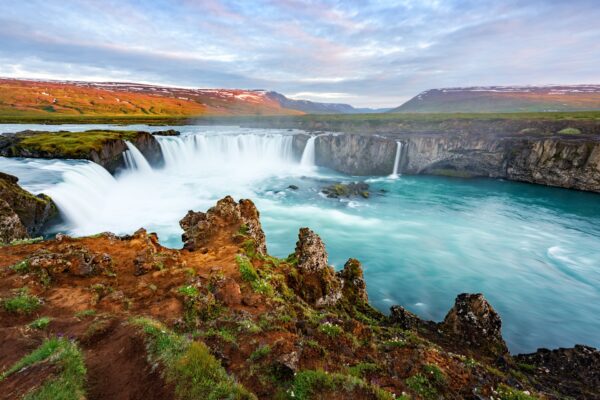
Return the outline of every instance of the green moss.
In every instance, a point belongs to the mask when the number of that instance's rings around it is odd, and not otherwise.
[[[236,260],[242,279],[247,282],[251,283],[259,279],[258,274],[250,261],[246,256],[237,255]]]
[[[37,237],[25,239],[17,239],[13,240],[8,244],[11,246],[22,245],[33,244],[38,243],[44,240],[42,236]],[[37,198],[36,199],[43,202],[44,200]]]
[[[271,351],[271,347],[269,345],[265,345],[256,349],[250,356],[248,360],[254,362],[255,362],[267,356]]]
[[[199,292],[197,288],[191,285],[186,285],[188,286],[183,286],[177,289],[178,293],[186,297],[190,298],[194,298],[198,297],[200,293]]]
[[[536,400],[537,398],[520,390],[514,389],[504,384],[500,384],[496,390],[500,399],[501,400]]]
[[[368,392],[370,397],[378,400],[390,400],[394,398],[392,394],[376,386],[368,384],[363,380],[354,376],[346,375],[338,373],[328,373],[321,370],[305,370],[296,374],[290,393],[291,398],[302,400],[307,400],[317,398],[326,398],[321,395],[333,392],[337,394],[347,394],[349,399],[355,391]]]
[[[151,364],[161,363],[164,367],[164,373],[167,381],[175,386],[176,399],[183,400],[201,399],[212,400],[228,399],[237,400],[244,400],[257,399],[254,395],[238,384],[228,375],[217,359],[212,356],[204,343],[200,342],[193,342],[171,331],[159,322],[145,318],[137,318],[131,322],[142,329],[146,337]]]
[[[533,372],[536,370],[536,366],[530,364],[524,363],[518,363],[517,365],[519,369],[520,369],[526,372]]]
[[[29,327],[33,329],[42,330],[46,328],[49,324],[51,322],[51,318],[49,317],[42,317],[35,320],[28,325]]]
[[[33,152],[41,152],[51,154],[61,158],[87,158],[91,152],[100,152],[104,145],[112,141],[123,140],[134,140],[138,137],[140,133],[136,131],[91,130],[83,132],[29,132],[17,135],[21,139],[16,146],[26,149]]]
[[[23,314],[30,314],[39,308],[41,304],[41,300],[36,296],[30,295],[27,288],[23,288],[18,290],[16,295],[10,298],[2,300],[2,304],[5,310],[12,313]]]
[[[237,339],[235,333],[225,328],[217,329],[211,328],[201,333],[201,336],[206,337],[216,337],[227,343],[236,343]]]
[[[570,127],[566,127],[568,128],[563,129],[558,132],[558,134],[565,135],[577,135],[581,134],[581,131],[579,129]]]
[[[39,347],[31,353],[24,357],[12,366],[0,376],[0,381],[13,374],[25,368],[41,362],[47,361],[58,366],[59,370],[58,374],[54,375],[33,391],[28,393],[23,399],[28,400],[48,400],[52,399],[69,400],[79,400],[85,397],[84,384],[85,386],[86,369],[83,359],[83,355],[75,343],[62,338],[53,338],[47,340]]]

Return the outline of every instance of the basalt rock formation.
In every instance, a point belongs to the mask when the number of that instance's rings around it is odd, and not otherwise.
[[[128,150],[125,140],[129,141],[137,147],[151,165],[161,166],[164,162],[162,152],[159,144],[151,133],[140,131],[120,131],[92,130],[84,132],[68,132],[64,131],[56,132],[24,131],[16,133],[7,133],[0,135],[0,156],[11,157],[45,158],[54,159],[86,159],[94,162],[106,168],[109,172],[113,173],[125,167],[123,153]]]
[[[592,135],[558,135],[548,136],[532,133],[525,128],[525,132],[503,135],[489,135],[473,133],[439,134],[423,133],[375,135],[371,134],[352,134],[322,135],[316,138],[316,164],[352,175],[387,175],[393,172],[397,149],[401,145],[397,171],[403,174],[425,174],[464,177],[483,177],[498,178],[594,192],[600,192],[600,137]]]
[[[156,235],[141,229],[129,237],[105,233],[80,239],[58,234],[55,240],[0,246],[0,394],[5,398],[21,398],[26,394],[48,399],[48,385],[63,381],[64,398],[125,399],[296,399],[520,399],[599,398],[600,354],[594,349],[582,346],[517,356],[509,355],[502,339],[500,317],[480,294],[461,294],[443,322],[424,321],[398,305],[387,318],[369,305],[361,262],[351,258],[337,274],[328,264],[326,249],[318,235],[307,228],[301,229],[295,251],[285,260],[267,255],[257,210],[249,199],[238,202],[227,196],[205,213],[191,211],[182,221],[186,249],[178,250],[161,247]]]
[[[24,239],[37,236],[41,233],[42,229],[47,222],[57,215],[57,208],[49,197],[42,194],[35,196],[21,188],[18,184],[18,178],[11,175],[0,172],[0,243],[8,243],[14,240]]]

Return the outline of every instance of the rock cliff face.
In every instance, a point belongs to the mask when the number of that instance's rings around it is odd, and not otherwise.
[[[0,136],[0,156],[11,157],[45,158],[64,159],[86,159],[94,162],[106,168],[109,172],[113,173],[125,167],[123,154],[127,149],[126,140],[128,140],[138,148],[152,166],[161,166],[164,162],[162,153],[159,143],[151,133],[140,131],[98,131],[76,132],[48,132],[25,131],[16,133],[7,133]]]
[[[425,174],[467,177],[483,177],[500,178],[587,191],[600,192],[600,140],[593,136],[571,137],[564,135],[548,137],[522,136],[496,136],[468,134],[446,135],[435,134],[391,135],[334,134],[319,136],[316,141],[316,164],[354,175],[390,175],[394,169],[395,156],[400,142],[401,148],[397,171],[404,174]]]
[[[36,236],[40,234],[45,224],[57,214],[57,208],[49,197],[43,194],[35,196],[21,188],[18,184],[18,178],[11,175],[5,174],[0,172],[0,242],[8,243],[13,240],[23,239]]]

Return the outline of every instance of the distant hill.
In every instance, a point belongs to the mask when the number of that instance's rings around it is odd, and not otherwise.
[[[543,112],[566,111],[585,111],[600,110],[600,85],[558,85],[556,86],[498,86],[432,89],[421,93],[391,112],[422,113],[436,113],[453,112],[467,113],[490,112]]]
[[[332,104],[290,99],[279,93],[262,90],[220,89],[194,89],[167,87],[134,83],[23,80],[19,79],[0,79],[0,116],[31,117],[73,116],[110,117],[134,116],[139,117],[185,117],[218,116],[275,115],[298,115],[310,113],[349,113],[364,112],[345,104]]]

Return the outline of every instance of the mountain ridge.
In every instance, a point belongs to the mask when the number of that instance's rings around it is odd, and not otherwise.
[[[579,84],[575,85],[532,85],[520,86],[516,85],[500,86],[482,86],[456,87],[432,89],[424,91],[390,112],[442,113],[447,112],[461,113],[486,112],[549,112],[572,111],[589,111],[600,110],[600,85],[592,84]]]
[[[30,79],[0,78],[0,115],[23,116],[63,115],[88,116],[136,116],[177,117],[271,115],[294,115],[328,113],[352,113],[365,112],[367,109],[357,109],[347,104],[313,102],[308,100],[295,100],[277,92],[264,90],[187,88],[163,86],[141,83],[113,82],[62,81]]]

